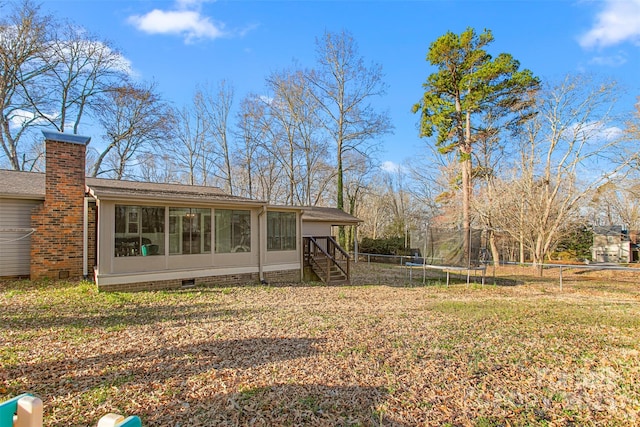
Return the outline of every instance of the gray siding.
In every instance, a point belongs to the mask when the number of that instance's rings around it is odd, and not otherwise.
[[[31,224],[31,209],[42,202],[41,201],[29,200],[5,199],[0,198],[0,277],[15,276],[29,276],[30,272],[30,248],[31,240],[30,236]]]

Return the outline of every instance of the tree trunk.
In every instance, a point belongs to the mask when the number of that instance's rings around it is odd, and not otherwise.
[[[536,242],[535,250],[533,254],[533,266],[538,276],[541,277],[543,276],[543,260],[544,262],[543,255],[543,246],[542,241],[539,237]]]
[[[500,258],[499,251],[497,245],[495,236],[495,232],[493,230],[489,230],[489,244],[492,256],[494,266],[499,268],[500,262]]]
[[[471,203],[471,158],[466,158],[462,163],[462,187],[463,195],[462,206],[463,216],[462,220],[463,236],[463,263],[466,264],[470,263],[471,245],[470,237],[471,229],[471,221],[470,217]]]
[[[520,208],[520,218],[519,237],[520,235],[519,242],[519,255],[520,263],[522,266],[525,262],[525,258],[524,235],[524,205],[525,204],[521,203]]]
[[[225,178],[227,190],[230,195],[234,195],[233,187],[232,172],[230,155],[226,132],[223,138],[224,142],[223,148],[224,164],[226,170],[225,173],[226,177]]]
[[[112,142],[101,152],[98,158],[93,166],[91,174],[91,177],[97,177],[98,174],[100,170],[102,164],[105,158],[110,151],[112,149],[116,146],[116,142]]]
[[[460,147],[462,163],[462,184],[463,198],[462,203],[463,217],[462,221],[463,229],[463,264],[470,265],[471,243],[470,235],[471,231],[471,201],[472,179],[472,161],[471,154],[472,150],[471,137],[471,114],[468,110],[465,114],[464,137],[464,144]],[[456,109],[460,111],[460,105],[459,100],[456,100]]]
[[[344,211],[343,173],[342,150],[342,145],[340,141],[337,148],[337,208]],[[344,247],[346,244],[346,236],[344,226],[338,226],[338,242],[340,246]]]

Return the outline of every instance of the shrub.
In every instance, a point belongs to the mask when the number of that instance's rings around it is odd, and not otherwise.
[[[385,255],[408,255],[409,251],[404,246],[404,237],[393,237],[381,239],[374,239],[364,237],[359,244],[359,251],[362,253]]]

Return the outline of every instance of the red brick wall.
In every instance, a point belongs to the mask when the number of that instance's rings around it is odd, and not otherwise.
[[[285,283],[296,283],[301,281],[301,274],[300,270],[289,270],[275,271],[265,272],[264,275],[265,280],[270,284]]]
[[[80,278],[83,274],[83,221],[85,186],[85,145],[81,143],[64,142],[47,139],[46,144],[46,192],[44,204],[34,209],[32,213],[31,223],[35,231],[31,239],[31,265],[30,274],[32,280],[47,278],[55,279]]]

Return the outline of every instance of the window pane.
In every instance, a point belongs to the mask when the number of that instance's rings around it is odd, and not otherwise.
[[[280,246],[279,236],[281,235],[280,228],[280,218],[278,212],[267,212],[267,250],[279,250]]]
[[[296,250],[296,218],[294,213],[282,213],[282,220],[284,232],[284,239],[282,250]]]
[[[234,210],[216,209],[215,214],[215,253],[251,252],[251,215],[250,211],[240,210]]]
[[[231,212],[233,211],[216,209],[215,212],[215,253],[228,253],[231,249]]]
[[[285,212],[267,212],[267,249],[272,251],[285,250],[295,250],[297,246],[297,236],[296,217],[295,213]]]
[[[170,254],[190,254],[211,253],[211,209],[189,208],[170,208],[169,221],[169,228]]]
[[[151,207],[129,206],[116,205],[115,210],[115,256],[129,256],[152,255],[164,254],[164,207]]]
[[[203,243],[203,253],[211,253],[212,230],[211,221],[211,209],[199,209],[200,213],[202,216]]]
[[[165,246],[165,232],[164,228],[165,218],[165,207],[140,207],[141,214],[140,218],[141,222],[140,226],[141,232],[141,249],[142,255],[148,256],[155,255],[165,255]]]

